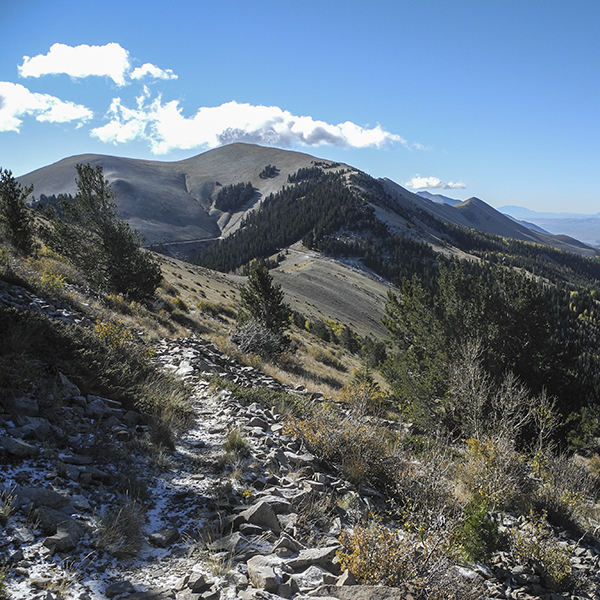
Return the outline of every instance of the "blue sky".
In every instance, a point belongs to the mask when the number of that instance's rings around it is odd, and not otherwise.
[[[494,206],[521,205],[537,211],[600,212],[600,3],[596,0],[373,0],[369,2],[326,0],[155,1],[107,0],[91,4],[66,0],[0,0],[3,24],[0,39],[0,166],[20,175],[74,154],[97,153],[167,161],[183,159],[230,141],[250,141],[303,151],[321,157],[346,162],[377,177],[387,176],[402,185],[462,199],[477,196]]]

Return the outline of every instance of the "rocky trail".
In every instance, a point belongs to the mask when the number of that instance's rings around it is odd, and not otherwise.
[[[153,423],[147,415],[125,410],[113,399],[84,395],[62,374],[53,397],[16,399],[0,418],[0,565],[5,564],[8,597],[20,600],[91,600],[109,598],[136,600],[204,600],[304,598],[315,597],[354,600],[415,600],[420,597],[414,589],[358,585],[350,572],[342,572],[336,557],[339,532],[358,523],[381,498],[373,489],[353,487],[316,459],[286,427],[280,409],[242,402],[230,391],[213,387],[207,377],[215,376],[248,386],[305,395],[303,389],[291,390],[252,367],[241,366],[198,337],[161,341],[156,347],[155,361],[191,385],[195,422],[177,441],[174,450],[153,457],[136,450],[136,441],[147,435]],[[571,549],[573,567],[586,576],[586,588],[576,594],[552,592],[543,588],[534,569],[509,563],[503,552],[496,555],[491,569],[482,565],[456,566],[454,575],[481,591],[481,598],[545,599],[598,597],[599,549],[566,536],[560,542]],[[75,322],[81,316],[13,288],[0,290],[0,303],[38,309],[53,317]],[[238,452],[227,450],[233,432],[238,434]],[[517,520],[505,514],[503,526],[518,526]],[[145,504],[143,512],[134,497]],[[127,486],[132,495],[121,492]]]

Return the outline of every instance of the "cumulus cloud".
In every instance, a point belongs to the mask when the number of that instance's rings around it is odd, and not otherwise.
[[[22,65],[18,67],[19,73],[22,77],[38,77],[50,74],[66,74],[74,78],[83,78],[91,76],[103,76],[112,79],[117,86],[123,86],[127,84],[127,77],[138,79],[149,75],[155,78],[166,79],[173,79],[177,77],[170,69],[165,71],[149,63],[135,69],[132,67],[129,52],[115,42],[100,46],[92,46],[84,44],[74,47],[59,43],[53,44],[47,54],[32,57],[24,56]]]
[[[85,106],[62,100],[47,94],[34,93],[21,85],[8,82],[0,82],[0,131],[14,131],[18,132],[23,118],[28,115],[35,116],[36,120],[43,122],[63,123],[73,121],[79,121],[79,125],[93,117],[92,111]]]
[[[461,181],[453,182],[445,182],[436,177],[422,177],[417,175],[403,185],[406,187],[412,189],[465,189],[467,184]]]
[[[92,134],[105,142],[122,143],[135,140],[148,141],[154,154],[164,154],[174,149],[211,148],[238,141],[243,141],[285,147],[296,145],[314,146],[329,145],[358,148],[381,147],[394,142],[407,143],[399,136],[388,132],[378,126],[368,129],[349,122],[334,125],[305,116],[294,116],[290,112],[274,106],[258,106],[232,101],[216,107],[201,107],[192,118],[185,117],[177,101],[163,103],[160,96],[150,102],[149,92],[147,87],[137,101],[137,108],[127,108],[118,97],[114,99],[107,114],[109,121],[106,125],[92,130]]]
[[[130,78],[135,80],[144,78],[148,75],[155,79],[161,79],[165,80],[176,79],[179,77],[170,69],[164,70],[150,63],[147,63],[133,70]]]

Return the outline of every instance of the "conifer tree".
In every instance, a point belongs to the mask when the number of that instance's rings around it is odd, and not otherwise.
[[[241,306],[243,311],[241,320],[248,320],[252,319],[259,322],[264,328],[281,335],[289,326],[291,313],[290,307],[284,302],[284,294],[279,284],[273,283],[272,277],[265,265],[255,261],[251,264],[247,284],[240,287]]]
[[[30,254],[35,247],[34,236],[33,216],[25,203],[25,199],[33,190],[33,186],[23,189],[13,176],[11,170],[0,170],[0,226],[5,237],[14,247],[24,254]]]
[[[73,201],[63,200],[59,205],[63,216],[60,220],[55,212],[52,217],[53,227],[44,229],[44,237],[51,248],[67,257],[72,263],[83,271],[94,286],[102,290],[118,292],[137,300],[142,300],[151,297],[162,278],[160,266],[152,256],[141,248],[144,239],[126,223],[117,219],[117,210],[110,184],[104,179],[102,166],[93,167],[89,164],[77,164],[76,168],[78,176],[76,183],[78,191]]]

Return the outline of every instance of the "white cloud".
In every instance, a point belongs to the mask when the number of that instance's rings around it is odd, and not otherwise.
[[[84,44],[74,47],[59,43],[53,44],[46,55],[39,55],[32,57],[24,56],[22,65],[18,67],[21,77],[37,77],[50,74],[66,74],[74,78],[83,78],[91,76],[109,77],[119,86],[127,85],[127,76],[136,79],[149,75],[155,78],[166,79],[174,79],[178,77],[169,69],[165,71],[148,62],[132,71],[132,67],[129,52],[115,42],[101,46],[92,46]]]
[[[422,177],[417,175],[403,185],[410,189],[465,189],[467,184],[461,181],[455,182],[445,182],[436,177]]]
[[[93,115],[92,111],[85,106],[62,100],[47,94],[34,93],[21,85],[8,82],[0,82],[0,131],[19,131],[22,120],[26,115],[35,116],[36,120],[43,122],[63,123],[73,121],[80,121],[80,124],[90,119]]]
[[[305,116],[298,117],[276,106],[258,106],[232,101],[216,107],[201,107],[192,118],[184,117],[176,100],[163,104],[160,96],[149,103],[149,92],[146,87],[143,94],[137,100],[137,109],[124,107],[119,98],[114,99],[107,114],[110,120],[107,125],[92,130],[92,134],[105,142],[121,143],[136,140],[148,141],[154,154],[164,154],[174,149],[190,149],[200,147],[213,148],[224,144],[241,141],[286,147],[297,145],[313,146],[328,145],[357,148],[381,147],[394,142],[407,143],[400,136],[387,132],[379,126],[372,128],[364,128],[350,122],[334,125]]]
[[[164,70],[150,63],[146,63],[140,67],[138,67],[131,73],[131,79],[138,80],[136,79],[141,79],[148,75],[156,79],[160,79],[167,80],[176,79],[179,77],[170,69]]]
[[[117,43],[110,43],[103,46],[91,46],[83,44],[73,47],[59,43],[54,43],[46,55],[39,55],[32,57],[24,56],[24,62],[19,68],[19,74],[23,77],[38,77],[49,74],[67,74],[75,78],[81,78],[91,76],[105,76],[110,78],[119,86],[126,85],[125,75],[131,68],[130,64],[129,53]]]

